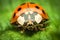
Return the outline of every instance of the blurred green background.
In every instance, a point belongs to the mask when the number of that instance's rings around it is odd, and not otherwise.
[[[0,0],[0,40],[60,40],[60,0]],[[26,2],[33,2],[38,4],[42,6],[48,15],[49,17],[49,22],[50,20],[49,24],[50,22],[49,27],[48,25],[45,31],[40,31],[36,33],[35,33],[31,36],[28,35],[27,37],[27,35],[23,33],[24,34],[19,33],[21,32],[14,29],[13,30],[13,26],[11,26],[10,21],[10,20],[12,16],[12,14],[16,8],[17,7],[21,4]]]

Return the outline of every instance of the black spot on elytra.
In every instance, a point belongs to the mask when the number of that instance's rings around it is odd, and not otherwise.
[[[17,11],[20,11],[22,9],[20,8],[19,7]]]
[[[15,17],[16,13],[14,13],[13,18]]]
[[[40,8],[38,6],[34,6],[38,9]]]
[[[45,11],[43,10],[42,11],[45,15]]]
[[[35,4],[36,3],[30,2],[31,4]]]
[[[24,3],[22,4],[20,5],[22,5],[26,4]]]

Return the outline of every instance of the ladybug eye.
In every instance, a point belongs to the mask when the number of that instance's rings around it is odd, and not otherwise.
[[[42,11],[45,15],[45,11],[43,10]]]
[[[22,8],[18,8],[18,11],[22,10],[20,9]]]
[[[34,6],[38,9],[40,8],[38,6]]]

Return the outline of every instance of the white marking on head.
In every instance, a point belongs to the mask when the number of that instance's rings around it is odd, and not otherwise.
[[[32,11],[26,11],[25,14],[30,14],[28,13],[32,14],[34,12]]]
[[[42,21],[42,16],[38,14],[36,15],[35,16],[35,20],[38,24],[39,23]]]
[[[31,15],[33,12],[33,11],[29,11]]]
[[[29,16],[28,14],[28,21],[27,26],[29,24],[33,24],[31,18],[30,14]]]
[[[31,20],[31,16],[29,14],[28,16],[28,20]]]
[[[22,25],[23,25],[25,21],[24,17],[19,16],[17,20],[18,23]]]

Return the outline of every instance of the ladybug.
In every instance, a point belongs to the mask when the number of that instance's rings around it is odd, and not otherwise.
[[[46,25],[46,23],[44,23],[48,20],[48,16],[42,7],[42,6],[39,5],[31,2],[26,2],[28,3],[24,3],[18,6],[14,12],[10,22],[11,24],[17,26],[19,28],[21,29],[19,30],[25,30],[23,31],[28,30],[33,31],[44,30],[44,29]]]

